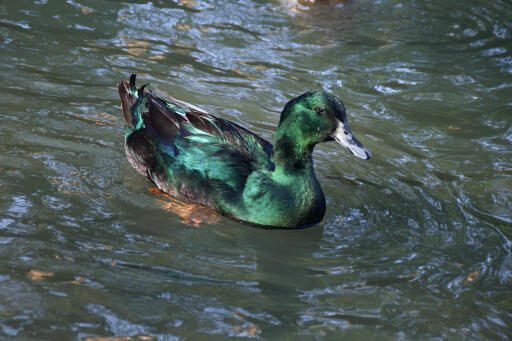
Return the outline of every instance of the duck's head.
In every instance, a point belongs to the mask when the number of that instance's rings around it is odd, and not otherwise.
[[[347,118],[344,105],[337,97],[327,92],[316,91],[306,93],[288,102],[282,112],[279,124],[280,128],[294,135],[298,142],[304,146],[313,146],[321,142],[331,141],[335,140],[345,147],[353,154],[362,159],[369,159],[371,154],[353,135],[347,123]]]

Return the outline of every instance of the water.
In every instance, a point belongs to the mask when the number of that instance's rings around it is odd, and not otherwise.
[[[352,0],[305,5],[291,1],[108,1],[88,0],[50,1],[2,1],[0,13],[0,338],[50,340],[115,338],[122,340],[224,339],[229,336],[271,339],[505,339],[512,334],[512,101],[512,4],[508,1],[444,1]],[[268,231],[245,226],[150,191],[151,184],[130,167],[124,156],[122,122],[116,83],[135,72],[142,81],[234,121],[271,140],[284,102],[311,88],[331,91],[344,100],[353,132],[373,154],[371,161],[358,160],[334,143],[320,145],[315,152],[316,171],[328,200],[324,223],[302,231]]]

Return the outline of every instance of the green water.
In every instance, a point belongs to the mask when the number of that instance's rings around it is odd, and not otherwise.
[[[398,339],[505,339],[512,334],[512,5],[510,1],[446,1],[357,0],[295,7],[276,1],[124,1],[7,1],[0,3],[0,339],[63,340],[108,337],[163,340],[224,338],[393,340]],[[134,73],[143,81],[272,139],[281,109],[288,100],[308,90],[321,89],[333,92],[344,101],[353,132],[372,153],[370,161],[359,160],[335,143],[318,145],[314,155],[317,175],[326,195],[328,208],[323,224],[301,231],[261,230],[192,210],[148,190],[151,184],[130,167],[124,155],[122,122],[116,83]]]

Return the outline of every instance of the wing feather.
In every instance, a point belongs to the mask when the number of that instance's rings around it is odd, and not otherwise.
[[[230,155],[238,158],[238,162],[248,162],[251,169],[266,168],[272,168],[271,154],[273,149],[272,144],[246,129],[228,120],[217,117],[197,107],[176,99],[159,91],[149,90],[144,93],[148,103],[148,115],[152,128],[159,138],[167,144],[175,144],[177,137],[191,141],[209,143],[215,142],[221,151],[223,147],[227,151],[226,158]]]

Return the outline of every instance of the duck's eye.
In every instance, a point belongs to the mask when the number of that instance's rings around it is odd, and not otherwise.
[[[325,109],[318,107],[316,108],[315,109],[315,110],[318,114],[325,115],[326,111],[325,113]]]

